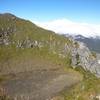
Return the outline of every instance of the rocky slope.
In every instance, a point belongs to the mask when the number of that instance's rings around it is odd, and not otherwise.
[[[89,52],[91,51],[87,48],[89,47],[84,46],[86,45],[80,42],[79,45],[79,47],[78,48],[74,48],[72,52],[72,64],[78,66],[82,66],[84,69],[93,73],[97,76],[100,77],[100,65],[98,55],[95,53]]]

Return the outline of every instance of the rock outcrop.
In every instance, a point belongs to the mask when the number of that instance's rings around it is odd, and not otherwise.
[[[72,66],[75,67],[81,67],[79,66],[83,67],[86,71],[89,71],[93,73],[97,76],[100,77],[100,63],[98,62],[99,60],[99,58],[98,58],[96,53],[92,53],[88,48],[89,47],[86,47],[84,43],[78,42],[79,45],[78,48],[72,48],[71,52],[72,56]]]

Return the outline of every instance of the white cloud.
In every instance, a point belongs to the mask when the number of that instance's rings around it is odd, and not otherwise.
[[[51,30],[57,33],[62,34],[66,34],[67,33],[75,35],[80,34],[87,37],[90,36],[100,36],[100,25],[85,23],[81,23],[75,22],[65,19],[58,19],[60,20],[56,20],[47,22],[35,22],[36,25],[37,23],[37,25],[46,29]]]

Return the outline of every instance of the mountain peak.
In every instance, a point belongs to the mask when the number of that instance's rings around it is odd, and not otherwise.
[[[0,17],[8,19],[12,19],[12,20],[18,17],[16,17],[16,16],[10,13],[2,13],[1,15],[0,13]]]
[[[0,16],[4,16],[11,17],[16,17],[16,16],[10,13],[1,13]]]

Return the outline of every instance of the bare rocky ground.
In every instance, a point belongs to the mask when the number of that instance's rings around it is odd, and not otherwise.
[[[50,99],[57,95],[62,91],[81,81],[81,77],[80,79],[79,74],[74,73],[70,72],[67,73],[59,71],[45,70],[34,70],[36,71],[26,72],[14,74],[9,75],[10,79],[6,80],[7,81],[2,82],[2,86],[6,89],[7,92],[10,97],[14,98],[14,100],[52,100]]]

